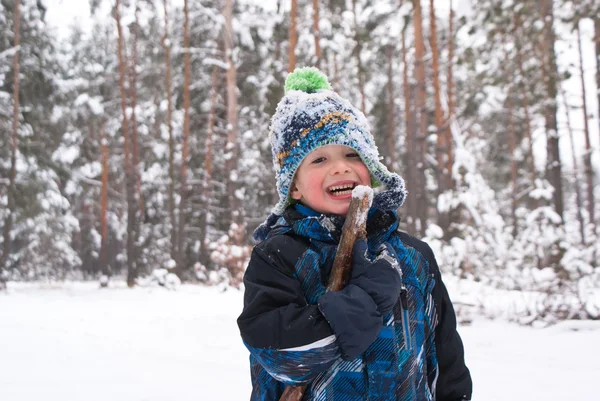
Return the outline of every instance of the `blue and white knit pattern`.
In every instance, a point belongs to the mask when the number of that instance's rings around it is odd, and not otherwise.
[[[289,194],[291,183],[298,168],[306,156],[315,149],[328,145],[345,145],[355,150],[370,172],[373,187],[384,186],[386,189],[376,194],[373,205],[381,210],[392,211],[400,207],[404,201],[406,194],[404,181],[398,174],[392,173],[380,161],[380,156],[366,118],[363,113],[358,110],[332,90],[321,89],[311,93],[291,89],[280,102],[272,121],[270,136],[279,200],[268,219],[254,232],[255,240],[264,240],[277,219],[291,203]]]
[[[407,289],[407,309],[399,301],[392,312],[385,316],[384,325],[377,338],[364,354],[351,361],[345,361],[340,358],[336,343],[325,342],[320,346],[301,351],[248,348],[251,353],[251,367],[253,386],[252,401],[273,401],[278,400],[286,384],[309,383],[303,400],[321,401],[332,400],[368,400],[390,401],[394,400],[427,401],[434,400],[438,368],[434,338],[437,316],[432,295],[435,280],[429,273],[429,265],[421,253],[403,243],[397,233],[397,221],[387,229],[368,239],[371,252],[384,242],[392,245],[398,255],[403,271],[403,282]],[[306,301],[310,304],[316,304],[319,298],[326,290],[321,280],[321,269],[333,260],[337,245],[328,229],[321,224],[324,218],[314,216],[305,218],[287,226],[282,218],[270,235],[277,235],[292,231],[297,235],[311,237],[311,245],[295,265],[295,274],[304,291]]]

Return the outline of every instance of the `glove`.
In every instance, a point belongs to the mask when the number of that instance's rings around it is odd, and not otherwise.
[[[367,256],[367,240],[357,240],[353,250],[353,272],[348,284],[345,288],[338,292],[328,291],[318,299],[318,307],[327,320],[337,338],[344,360],[352,360],[364,352],[376,338],[383,325],[382,316],[391,311],[399,296],[401,289],[401,273],[395,252],[391,245],[383,245],[378,251],[378,256],[372,261]]]
[[[343,360],[352,360],[364,352],[377,337],[383,325],[383,320],[373,299],[363,290],[355,285],[349,284],[339,292],[329,291],[320,297],[318,301],[319,309],[329,323],[336,337],[341,350]]]
[[[392,310],[398,299],[401,291],[402,281],[402,274],[396,253],[391,244],[385,243],[378,249],[378,254],[372,261],[367,255],[368,247],[366,239],[357,240],[353,249],[353,268],[351,277],[349,283],[359,287],[371,296],[377,306],[377,310],[383,316]]]

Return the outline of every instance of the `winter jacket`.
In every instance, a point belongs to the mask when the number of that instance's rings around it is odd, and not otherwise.
[[[370,309],[369,301],[356,297],[346,304],[328,305],[324,294],[340,235],[343,222],[341,217],[320,215],[303,206],[289,207],[266,239],[254,248],[244,279],[244,309],[238,320],[241,336],[250,353],[252,388],[251,401],[278,401],[286,385],[308,384],[304,400],[470,400],[472,387],[470,374],[465,364],[462,342],[456,330],[456,316],[432,251],[427,244],[398,230],[398,219],[396,213],[371,210],[367,222],[367,237],[370,250],[374,251],[382,244],[392,245],[397,254],[402,271],[402,290],[394,309],[383,317]],[[375,340],[361,355],[350,360],[343,355],[336,333],[351,333],[355,336],[374,336]],[[345,318],[331,326],[321,309],[344,308]]]

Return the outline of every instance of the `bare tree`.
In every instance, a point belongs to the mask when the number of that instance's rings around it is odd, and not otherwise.
[[[210,200],[212,196],[212,168],[213,146],[213,139],[215,132],[215,127],[219,85],[219,67],[215,66],[212,73],[212,83],[210,95],[210,109],[208,121],[208,130],[205,144],[206,149],[203,184],[204,210],[201,219],[201,236],[200,240],[202,245],[201,252],[201,261],[206,262],[208,258],[207,225],[207,216],[209,212],[210,204]]]
[[[417,148],[415,154],[417,157],[416,163],[417,171],[416,180],[417,216],[419,223],[417,228],[420,235],[424,235],[426,221],[429,203],[426,191],[425,169],[426,165],[425,161],[425,157],[428,152],[427,141],[427,137],[428,115],[426,103],[426,78],[424,37],[422,23],[422,9],[420,0],[413,0],[413,20],[415,36],[415,71],[417,87],[416,96],[416,110],[418,111]]]
[[[443,168],[446,173],[444,177],[446,181],[444,189],[454,191],[456,184],[453,176],[454,156],[454,140],[452,134],[452,119],[454,118],[456,107],[456,102],[454,92],[454,80],[453,76],[454,60],[454,14],[452,0],[450,0],[449,7],[449,20],[447,74],[447,88],[448,106],[444,129],[442,135],[446,138],[444,139],[445,149],[445,164]],[[452,235],[451,228],[453,223],[459,223],[460,217],[459,208],[452,207],[448,212],[448,229],[443,231],[448,239]]]
[[[171,55],[171,43],[169,34],[168,0],[163,0],[164,16],[164,34],[162,40],[162,44],[165,54],[165,70],[167,105],[167,117],[169,156],[169,170],[168,207],[171,227],[170,240],[171,245],[170,250],[171,260],[177,260],[177,224],[175,212],[175,201],[174,197],[175,189],[175,182],[174,149],[175,147],[173,133],[173,125],[172,121],[173,117],[172,92]]]
[[[293,72],[295,68],[296,64],[296,48],[298,36],[297,29],[297,23],[298,5],[297,0],[291,0],[290,22],[289,31],[289,38],[288,61],[288,72]],[[234,1],[232,0],[226,0],[229,1]]]
[[[579,222],[582,245],[586,245],[585,224],[582,212],[583,206],[583,202],[580,183],[578,178],[579,176],[579,170],[577,156],[575,150],[574,136],[570,114],[570,106],[567,101],[563,90],[561,90],[561,94],[565,111],[567,122],[567,127],[570,141],[573,167],[573,182],[576,193],[577,217]]]
[[[281,56],[281,42],[280,35],[274,34],[276,35],[273,35],[275,40],[274,51],[274,59],[275,61],[279,61]],[[278,32],[279,31],[282,24],[281,20],[280,20],[274,24],[274,32]],[[277,15],[279,15],[281,11],[282,0],[277,0]]]
[[[136,185],[136,193],[138,204],[138,210],[140,216],[144,214],[144,203],[141,185],[140,158],[138,139],[137,118],[137,75],[138,53],[139,19],[140,10],[138,1],[135,1],[135,20],[131,28],[132,38],[132,47],[133,47],[129,73],[130,85],[131,112],[132,134],[133,167],[135,175]],[[140,231],[137,225],[139,223],[139,216],[136,220],[136,232]]]
[[[562,173],[562,165],[560,156],[557,120],[557,108],[558,70],[556,60],[555,44],[556,40],[554,28],[553,0],[541,0],[541,15],[544,25],[541,33],[542,49],[541,59],[542,63],[542,79],[545,89],[544,112],[545,128],[547,141],[546,176],[549,183],[554,188],[552,201],[555,213],[561,218],[561,223],[555,225],[557,230],[561,230],[564,223],[564,203]],[[565,251],[561,244],[561,241],[557,238],[551,246],[553,250],[548,254],[544,263],[551,267],[556,273],[560,281],[568,279],[568,273],[560,263]]]
[[[510,167],[511,167],[511,187],[512,191],[511,214],[513,224],[512,233],[513,238],[516,238],[518,231],[518,224],[516,211],[517,209],[518,198],[517,175],[517,164],[515,152],[516,148],[516,136],[514,118],[513,93],[510,89],[508,95],[507,108],[509,139]]]
[[[3,235],[3,252],[0,258],[0,290],[6,287],[3,274],[3,270],[6,268],[11,249],[11,241],[10,234],[12,229],[13,215],[15,211],[15,197],[16,161],[16,157],[18,149],[19,111],[19,79],[20,65],[19,60],[20,48],[20,21],[21,17],[20,10],[20,0],[15,0],[14,7],[14,46],[15,50],[13,58],[13,75],[14,79],[13,88],[13,114],[11,144],[11,165],[9,175],[9,184],[7,196],[8,200],[7,209],[7,214],[4,226]]]
[[[108,164],[109,152],[104,123],[101,124],[101,137],[100,141],[101,149],[101,163],[102,167],[101,180],[100,203],[100,226],[101,242],[99,256],[99,269],[106,278],[110,278],[111,272],[108,262],[108,226],[107,221],[108,199],[108,189],[109,185]],[[105,287],[109,284],[107,280],[101,282],[101,286]]]
[[[437,138],[436,158],[437,162],[438,194],[438,198],[448,189],[448,181],[447,176],[451,174],[451,171],[447,171],[446,166],[447,148],[452,145],[448,141],[444,127],[444,117],[441,102],[441,93],[439,73],[439,51],[437,43],[437,27],[434,0],[430,0],[430,40],[432,56],[432,79],[434,91],[434,101],[435,107],[434,116],[434,120],[436,128]],[[443,211],[437,210],[438,224],[446,234],[450,223],[448,211]]]
[[[406,161],[405,165],[407,185],[409,188],[416,186],[415,179],[415,131],[414,114],[411,99],[411,88],[409,82],[409,65],[407,59],[406,36],[406,30],[409,22],[405,20],[405,24],[402,30],[402,53],[403,75],[404,118],[406,135],[405,144],[406,151],[405,155]],[[415,223],[416,215],[416,198],[413,196],[407,196],[406,203],[408,230],[413,234],[416,229]]]
[[[531,119],[529,111],[529,102],[525,78],[520,84],[522,108],[524,113],[525,132],[528,142],[528,153],[530,181],[531,188],[535,188],[535,181],[537,177],[537,174],[535,166],[535,158],[533,150],[533,139],[531,125]],[[520,76],[524,78],[525,74],[522,45],[521,43],[519,30],[522,26],[519,12],[515,12],[515,27],[516,31],[514,35],[518,69]],[[530,207],[533,209],[537,207],[537,202],[534,198],[530,198]]]
[[[315,47],[315,65],[320,69],[321,58],[320,37],[319,18],[320,20],[319,11],[319,0],[313,0],[313,31]]]
[[[136,260],[136,246],[135,223],[137,211],[134,192],[135,180],[131,158],[130,140],[129,131],[129,121],[127,111],[127,92],[125,87],[126,79],[127,60],[124,54],[124,40],[120,12],[120,0],[116,0],[113,11],[118,33],[118,44],[119,82],[121,101],[123,142],[123,146],[125,170],[125,181],[127,208],[127,264],[128,268],[127,277],[127,283],[129,287],[133,287],[135,283],[135,279],[137,275]]]
[[[231,219],[232,227],[237,227],[242,231],[244,226],[242,212],[237,195],[237,186],[238,174],[237,170],[238,148],[238,100],[237,73],[233,52],[234,43],[232,22],[233,18],[233,0],[226,0],[224,12],[225,22],[224,38],[225,50],[225,61],[228,67],[226,76],[227,86],[227,143],[226,147],[227,157],[227,161],[226,165],[229,205],[231,212]],[[235,241],[241,240],[243,236],[237,235]]]
[[[386,47],[388,81],[387,82],[387,107],[386,118],[387,128],[386,143],[388,160],[387,163],[392,170],[396,170],[397,161],[396,152],[395,102],[393,80],[394,75],[393,70],[393,56],[394,46],[389,43]]]
[[[338,88],[339,84],[339,69],[338,64],[337,55],[334,51],[333,54],[334,73],[333,84],[334,88]]]
[[[186,221],[185,215],[187,211],[187,207],[189,192],[187,181],[187,173],[189,157],[190,114],[190,96],[191,74],[190,39],[189,14],[188,0],[184,0],[184,76],[183,99],[184,116],[183,127],[183,138],[180,185],[180,196],[178,230],[177,239],[178,237],[178,252],[176,272],[182,277],[185,266],[185,245],[184,236]]]
[[[595,50],[596,62],[596,83],[598,110],[598,118],[597,118],[599,125],[599,134],[600,132],[600,16],[596,15],[594,19],[594,28],[595,26],[594,33]]]
[[[449,7],[449,19],[448,42],[448,54],[447,77],[448,113],[446,125],[446,134],[449,139],[451,139],[451,119],[453,118],[455,111],[454,84],[453,72],[454,62],[454,13],[452,0],[450,0]],[[449,147],[449,156],[451,153],[453,147]]]
[[[553,201],[555,212],[564,220],[564,209],[562,175],[562,167],[559,150],[559,139],[557,125],[557,87],[558,71],[556,62],[555,41],[553,6],[553,0],[542,0],[542,16],[544,21],[542,66],[543,80],[545,84],[546,94],[546,100],[544,104],[545,123],[545,127],[547,138],[547,155],[546,172],[549,182],[554,188],[553,197]]]
[[[355,39],[356,44],[354,54],[356,55],[357,63],[357,69],[359,84],[359,89],[361,100],[361,112],[366,113],[365,85],[364,78],[364,74],[362,62],[362,40],[360,36],[359,25],[357,19],[356,0],[352,0],[353,17],[354,21]]]
[[[586,177],[587,195],[587,208],[589,219],[595,234],[595,216],[594,211],[595,207],[594,196],[594,172],[591,161],[592,151],[589,129],[586,95],[585,81],[583,64],[583,60],[581,42],[581,35],[579,25],[579,21],[577,21],[576,26],[578,45],[579,60],[580,78],[582,94],[582,108],[584,123],[585,145],[585,151],[583,159],[584,165],[584,172]]]

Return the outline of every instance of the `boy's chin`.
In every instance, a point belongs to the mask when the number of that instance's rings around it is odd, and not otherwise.
[[[344,205],[335,205],[328,208],[326,209],[329,209],[325,212],[329,214],[341,215],[345,215],[348,213],[349,207],[349,201],[348,204]]]

